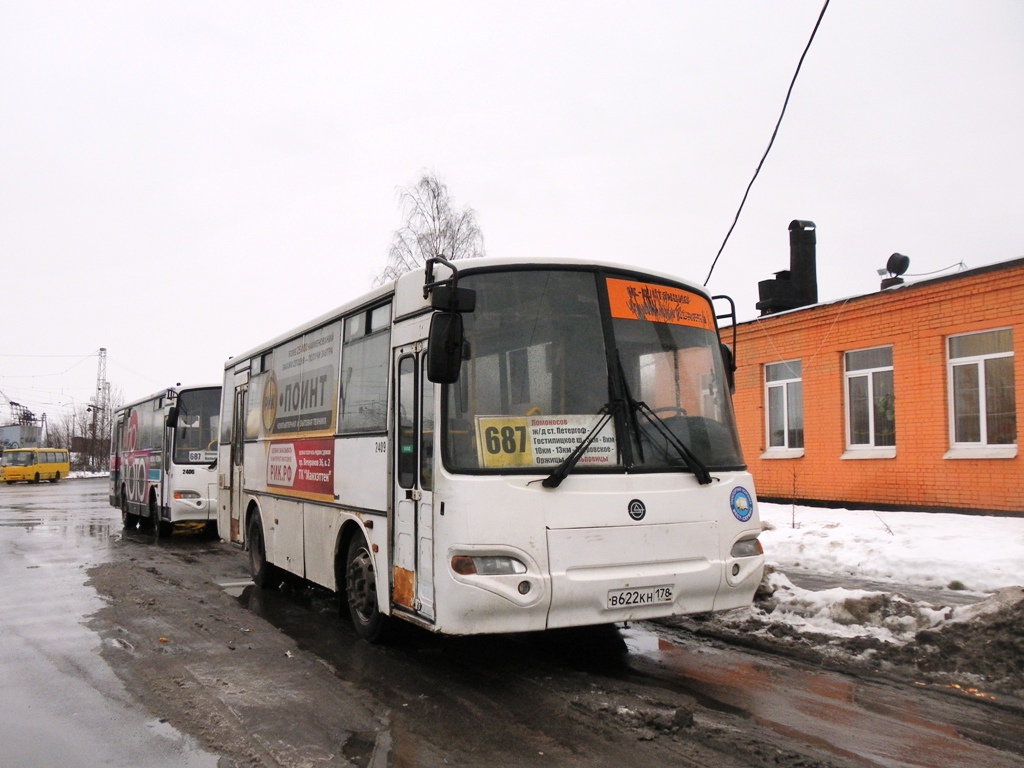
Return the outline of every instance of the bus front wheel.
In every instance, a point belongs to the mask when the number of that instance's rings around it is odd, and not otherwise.
[[[155,493],[151,491],[149,501],[149,516],[145,522],[152,534],[154,543],[158,543],[161,538],[167,538],[171,536],[173,532],[173,523],[169,520],[162,520],[160,517],[160,510]]]
[[[129,511],[129,503],[126,495],[122,491],[121,500],[121,510],[123,526],[128,529],[132,529],[136,528],[139,521],[139,517]]]
[[[357,635],[371,643],[384,641],[387,633],[390,618],[379,611],[376,575],[372,555],[362,534],[355,534],[350,541],[347,549],[345,569],[345,599]]]
[[[253,516],[249,525],[247,537],[248,541],[251,577],[255,585],[263,589],[274,589],[280,586],[283,580],[280,570],[274,565],[268,562],[266,556],[264,532],[258,513]]]

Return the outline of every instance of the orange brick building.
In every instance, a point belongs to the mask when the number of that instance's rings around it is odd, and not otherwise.
[[[737,326],[735,405],[744,454],[761,499],[833,505],[982,511],[1024,515],[1024,461],[1017,452],[1024,415],[1024,356],[1016,355],[1015,346],[1024,342],[1024,258],[856,297],[767,315]]]

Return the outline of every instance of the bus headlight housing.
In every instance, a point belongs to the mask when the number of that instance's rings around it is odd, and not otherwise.
[[[731,550],[731,557],[749,557],[763,555],[763,548],[758,538],[743,539],[734,543]]]
[[[525,564],[516,558],[505,556],[471,556],[457,555],[452,557],[451,567],[454,572],[461,575],[480,575],[489,576],[523,574],[527,572]]]
[[[187,490],[182,490],[173,492],[173,498],[179,500],[195,501],[199,499],[200,495],[197,491]]]

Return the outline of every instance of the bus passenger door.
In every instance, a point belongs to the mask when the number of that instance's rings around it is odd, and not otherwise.
[[[124,417],[123,413],[118,413],[112,431],[109,467],[109,502],[111,506],[121,508],[120,493],[122,474],[121,454],[122,436],[124,424]]]
[[[230,461],[230,501],[229,505],[230,519],[230,541],[235,542],[244,541],[244,532],[240,530],[243,501],[244,471],[243,456],[247,401],[248,397],[248,381],[235,386],[232,415]]]
[[[392,602],[431,621],[434,616],[432,489],[434,412],[433,385],[425,376],[426,365],[425,342],[399,347],[395,354],[396,402],[394,432],[394,502]]]

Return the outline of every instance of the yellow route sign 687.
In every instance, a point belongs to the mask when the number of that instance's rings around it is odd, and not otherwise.
[[[580,462],[583,466],[611,465],[617,461],[617,448],[613,422],[609,422],[595,435],[590,434],[602,418],[600,414],[556,414],[527,416],[476,416],[476,431],[479,466],[483,468],[552,467],[564,460],[589,434],[592,441]]]
[[[505,417],[478,417],[476,421],[478,456],[481,466],[487,468],[534,466],[532,443],[527,417]]]

